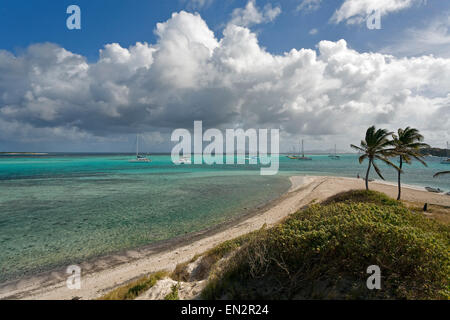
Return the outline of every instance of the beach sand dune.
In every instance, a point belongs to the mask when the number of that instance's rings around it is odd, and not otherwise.
[[[313,202],[318,202],[338,193],[351,190],[364,188],[364,181],[359,179],[332,177],[300,176],[293,176],[291,180],[292,186],[287,194],[263,208],[247,216],[214,229],[137,250],[128,251],[121,255],[112,256],[81,264],[82,271],[81,290],[71,290],[66,287],[67,276],[63,270],[10,283],[0,286],[0,299],[48,299],[52,300],[77,298],[86,299],[94,299],[99,297],[115,288],[130,282],[147,274],[161,270],[173,270],[177,264],[187,261],[224,241],[231,239],[261,228],[265,224],[272,226],[290,214]],[[450,196],[429,193],[418,189],[404,188],[402,195],[404,200],[419,203],[426,203],[444,206],[450,206]],[[369,185],[372,190],[383,192],[392,197],[396,197],[397,189],[395,185],[386,183],[374,182]]]

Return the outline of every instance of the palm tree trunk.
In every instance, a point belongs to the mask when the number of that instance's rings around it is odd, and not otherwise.
[[[398,195],[397,200],[400,200],[401,198],[401,170],[398,170]],[[400,156],[400,163],[399,168],[402,169],[403,161],[402,156]]]
[[[366,179],[365,181],[366,187],[367,192],[369,189],[368,180],[369,182],[369,173],[371,168],[372,162],[371,158],[370,160],[369,158],[369,163],[368,168],[366,174]]]

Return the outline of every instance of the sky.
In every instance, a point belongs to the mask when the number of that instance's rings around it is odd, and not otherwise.
[[[141,133],[144,147],[149,152],[170,152],[173,145],[169,137],[175,128],[192,129],[194,120],[202,120],[205,128],[280,129],[282,151],[290,150],[301,139],[306,140],[306,150],[329,150],[337,144],[339,150],[348,151],[350,143],[359,143],[369,125],[395,130],[400,127],[413,126],[421,131],[429,144],[443,148],[450,137],[450,1],[434,0],[287,0],[274,1],[254,0],[171,0],[167,1],[125,0],[43,0],[37,1],[3,0],[0,4],[0,151],[132,152],[136,134]],[[69,30],[66,25],[68,6],[74,4],[81,8],[81,30]],[[380,29],[369,29],[366,20],[376,12],[380,15]]]

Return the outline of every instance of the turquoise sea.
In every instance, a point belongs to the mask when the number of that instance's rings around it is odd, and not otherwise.
[[[343,155],[341,160],[332,160],[327,155],[313,156],[313,161],[290,160],[284,156],[280,158],[280,173],[275,176],[261,176],[258,165],[189,165],[173,166],[169,155],[153,155],[151,163],[130,163],[131,155],[51,154],[43,156],[0,156],[0,283],[129,249],[138,248],[149,244],[206,229],[240,216],[275,199],[290,188],[289,176],[306,174],[356,177],[357,173],[364,174],[367,164],[359,165],[356,155]],[[428,169],[417,163],[406,167],[403,182],[410,185],[438,187],[450,192],[450,180],[448,176],[437,179],[431,178],[436,171],[448,170],[449,165],[440,164],[439,158],[428,158]],[[396,182],[396,175],[392,169],[381,166],[387,180]]]

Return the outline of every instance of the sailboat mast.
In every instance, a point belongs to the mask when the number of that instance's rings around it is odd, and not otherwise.
[[[304,140],[302,140],[302,157],[304,158],[305,157],[304,148]]]
[[[138,157],[139,153],[139,134],[137,134],[136,139],[136,157]]]

